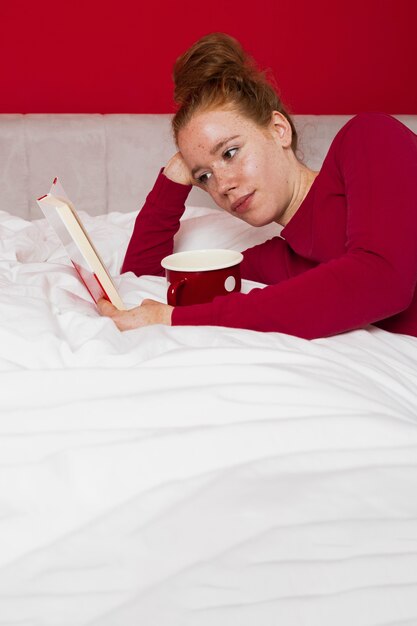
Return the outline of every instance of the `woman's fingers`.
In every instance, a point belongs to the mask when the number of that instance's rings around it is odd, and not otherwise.
[[[112,303],[107,300],[103,298],[102,298],[97,301],[97,307],[99,311],[100,314],[107,317],[113,317],[118,311],[118,310]]]

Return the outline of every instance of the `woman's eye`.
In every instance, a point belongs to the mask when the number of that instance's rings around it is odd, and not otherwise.
[[[238,149],[239,148],[233,148],[226,150],[223,155],[224,158],[229,160],[233,158]]]
[[[198,182],[203,185],[207,184],[212,175],[210,172],[206,172],[196,178]],[[225,151],[222,156],[226,160],[231,160],[235,155],[238,150],[238,148],[230,148]]]
[[[199,176],[197,180],[202,184],[203,184],[207,183],[210,177],[211,177],[211,173],[205,173],[200,176]]]

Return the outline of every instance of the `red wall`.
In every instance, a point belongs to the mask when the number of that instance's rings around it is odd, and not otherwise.
[[[120,0],[116,2],[109,0],[65,0],[57,1],[0,0],[0,112],[104,112],[173,112],[171,70],[175,58],[203,34],[215,31],[227,32],[239,39],[261,64],[273,70],[284,100],[293,113],[349,114],[364,110],[383,110],[389,113],[417,113],[417,0],[314,0],[254,0],[248,1],[206,0]]]

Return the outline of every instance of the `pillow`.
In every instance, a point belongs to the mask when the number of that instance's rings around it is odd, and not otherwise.
[[[194,249],[217,248],[224,248],[242,251],[280,234],[283,227],[275,223],[262,227],[253,227],[238,218],[234,217],[223,211],[208,208],[194,207],[187,207],[181,220],[181,227],[174,239],[174,251],[180,251]]]

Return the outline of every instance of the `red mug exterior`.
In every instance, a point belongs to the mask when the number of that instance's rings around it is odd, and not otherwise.
[[[216,297],[240,291],[241,285],[240,264],[243,257],[239,252],[227,250],[201,250],[174,254],[164,258],[161,264],[165,269],[168,284],[167,301],[169,305],[174,306],[201,304],[210,302]]]

